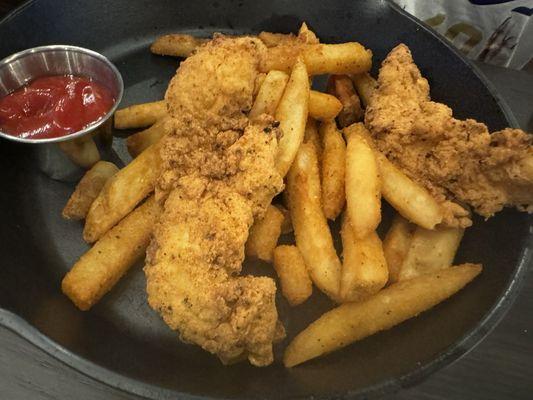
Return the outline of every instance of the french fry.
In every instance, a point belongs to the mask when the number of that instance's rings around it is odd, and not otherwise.
[[[285,367],[291,367],[341,348],[381,331],[386,330],[429,309],[453,295],[469,283],[481,272],[482,268],[480,264],[464,264],[459,266],[437,271],[409,280],[393,284],[367,299],[361,302],[344,304],[324,314],[296,336],[286,349],[284,356],[284,363]]]
[[[261,73],[257,74],[254,84],[253,98],[255,99],[263,83],[266,78],[267,73]]]
[[[346,160],[346,196],[347,212],[356,238],[361,239],[365,237],[371,232],[375,231],[381,220],[381,185],[378,167],[374,152],[364,139],[357,135],[353,134],[349,134],[344,130],[347,137]]]
[[[116,111],[114,115],[114,124],[115,128],[120,129],[141,128],[148,127],[167,115],[166,103],[164,99],[156,102],[144,103],[130,106]]]
[[[172,126],[169,122],[169,117],[164,117],[148,128],[144,130],[131,135],[126,139],[126,143],[129,154],[134,158],[136,157],[151,145],[157,143],[160,139],[171,131]]]
[[[76,187],[69,199],[62,212],[63,218],[69,219],[80,220],[85,218],[91,205],[100,192],[102,188],[109,178],[120,170],[112,163],[104,161],[99,161],[89,170],[85,174]]]
[[[285,44],[294,42],[298,38],[293,34],[273,33],[271,32],[263,31],[259,33],[258,38],[268,47],[273,47]]]
[[[335,74],[356,74],[366,72],[371,69],[371,62],[372,54],[370,50],[364,48],[360,43],[353,42],[338,44],[289,44],[268,48],[266,54],[261,61],[260,66],[261,72],[267,72],[273,70],[290,71],[299,55],[301,56],[307,67],[308,75]]]
[[[202,44],[206,43],[210,39],[199,38],[186,34],[166,34],[168,35],[163,35],[157,38],[151,46],[150,50],[153,54],[178,57],[189,57],[193,51]]]
[[[337,129],[335,122],[332,120],[326,122],[322,122],[320,126],[320,136],[322,137],[323,147],[321,162],[322,206],[326,219],[335,220],[343,209],[345,202],[345,179],[346,157],[346,145],[341,133]]]
[[[273,70],[267,74],[264,81],[259,90],[249,114],[249,118],[252,120],[256,119],[263,114],[274,116],[279,103],[282,97],[288,81],[289,77],[286,73]]]
[[[317,91],[311,89],[309,99],[309,116],[317,120],[322,121],[326,121],[334,119],[338,115],[342,108],[341,102],[335,97],[331,95]]]
[[[149,195],[154,189],[156,179],[159,175],[161,162],[159,152],[160,143],[156,143],[143,152],[129,164],[108,180],[91,206],[87,215],[86,222],[83,233],[84,240],[90,243],[95,242],[117,223],[134,209],[136,205]]]
[[[362,103],[366,108],[370,103],[371,97],[374,92],[377,88],[378,84],[376,80],[367,72],[363,72],[365,73],[356,74],[352,76],[353,83]]]
[[[353,134],[359,135],[362,138],[374,149],[374,153],[378,162],[382,185],[381,190],[383,197],[407,220],[427,229],[433,229],[436,225],[442,221],[443,215],[442,208],[426,189],[411,179],[385,157],[382,153],[377,150],[369,133],[365,126],[359,122],[344,129],[345,135],[349,136]]]
[[[338,299],[341,264],[334,247],[331,233],[321,207],[320,179],[316,154],[313,144],[305,143],[301,145],[295,160],[288,174],[286,191],[297,245],[303,257],[311,278],[318,288],[334,300]]]
[[[384,287],[388,280],[388,269],[383,250],[382,242],[376,233],[372,232],[362,239],[356,240],[354,233],[349,220],[344,216],[341,231],[341,235],[343,247],[343,260],[340,284],[340,296],[343,302],[360,301],[377,292]]]
[[[438,227],[433,230],[429,230],[419,227],[417,227],[412,237],[409,248],[399,271],[397,280],[404,280],[451,266],[465,230],[461,228],[456,228]]]
[[[315,33],[308,28],[307,23],[303,22],[299,30],[298,35],[298,40],[303,43],[308,44],[318,44],[319,40]]]
[[[292,307],[303,303],[312,295],[312,283],[310,278],[303,258],[300,252],[296,246],[290,246],[284,245],[276,247],[273,253],[274,261],[274,268],[280,280],[282,293]]]
[[[58,145],[61,151],[75,164],[83,168],[90,168],[100,160],[100,155],[97,147],[91,135],[85,135],[73,139],[59,142]]]
[[[337,98],[338,98],[343,107],[337,116],[337,120],[341,129],[361,120],[364,115],[359,97],[355,91],[352,80],[346,75],[330,75],[328,82],[328,92]]]
[[[271,204],[267,209],[263,218],[256,221],[254,223],[250,230],[249,236],[245,246],[245,254],[248,256],[256,257],[262,260],[270,262],[272,261],[273,253],[281,233],[281,226],[285,217],[280,210]]]
[[[159,211],[157,202],[151,197],[109,231],[89,250],[76,262],[71,270],[67,273],[62,282],[62,290],[80,310],[88,310],[104,296],[128,270],[134,263],[142,258],[149,243],[152,230],[157,218]]]
[[[282,213],[284,218],[282,223],[281,226],[281,234],[287,234],[293,232],[292,220],[291,219],[290,213],[288,209],[281,205],[276,205],[276,206],[281,213]]]
[[[409,250],[410,246],[416,226],[405,219],[398,214],[396,214],[383,242],[383,248],[389,271],[389,284],[398,281],[399,274],[403,263]]]
[[[306,124],[304,135],[304,142],[313,144],[317,153],[317,157],[320,163],[322,155],[322,145],[318,130],[317,123],[314,119],[308,117]]]
[[[286,87],[275,114],[275,118],[280,122],[280,127],[282,134],[278,147],[278,151],[276,159],[276,167],[282,176],[286,175],[290,167],[303,140],[306,122],[308,117],[309,87],[309,80],[305,64],[299,59],[295,64],[289,80]]]

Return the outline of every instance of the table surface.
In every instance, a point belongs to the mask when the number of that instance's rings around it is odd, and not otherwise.
[[[531,374],[533,367],[533,267],[529,265],[528,275],[521,292],[511,310],[489,336],[473,350],[454,364],[436,373],[417,385],[387,396],[386,399],[414,400],[423,399],[431,400],[458,399],[484,400],[509,398],[518,399],[531,399],[533,395],[533,380]],[[0,399],[18,400],[22,399],[43,400],[59,399],[128,400],[139,398],[106,386],[70,368],[20,337],[15,333],[0,326]],[[531,132],[533,127],[533,74],[477,64],[502,95],[511,108],[522,128]],[[17,0],[0,0],[0,15]]]

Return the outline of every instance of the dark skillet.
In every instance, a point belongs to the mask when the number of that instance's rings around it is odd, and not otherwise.
[[[506,211],[486,222],[478,220],[466,234],[456,261],[483,262],[484,273],[463,291],[445,303],[413,320],[331,355],[290,370],[285,369],[278,363],[261,370],[244,363],[224,368],[217,359],[194,346],[181,344],[147,305],[141,265],[136,266],[92,312],[80,313],[59,291],[60,278],[86,248],[81,239],[81,225],[60,219],[60,211],[72,189],[70,185],[49,180],[32,167],[28,148],[1,141],[0,146],[0,260],[0,322],[71,366],[109,385],[156,399],[174,397],[178,394],[216,398],[283,398],[288,397],[353,398],[386,392],[416,382],[467,352],[495,326],[516,296],[533,248],[532,218],[514,211]],[[458,117],[471,117],[487,123],[491,130],[517,125],[509,111],[476,70],[439,38],[399,10],[384,1],[332,1],[278,0],[262,2],[196,0],[191,2],[136,0],[102,1],[45,0],[27,3],[0,23],[0,58],[32,46],[59,43],[87,47],[103,53],[114,61],[123,75],[126,87],[124,105],[161,98],[177,64],[175,60],[151,55],[146,48],[158,34],[177,31],[206,35],[216,31],[239,33],[255,33],[262,30],[294,32],[302,21],[307,21],[324,42],[360,41],[373,50],[376,66],[393,46],[402,41],[412,49],[416,62],[430,82],[434,99],[451,105]],[[279,298],[278,305],[290,338],[329,306],[327,300],[316,294],[310,303],[290,311],[283,300]],[[267,265],[256,265],[257,270],[270,271]]]

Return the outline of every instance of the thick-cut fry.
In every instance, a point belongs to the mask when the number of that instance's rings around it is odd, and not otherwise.
[[[383,242],[383,248],[389,271],[389,283],[396,282],[398,278],[401,268],[409,249],[416,226],[405,219],[398,214],[394,218],[391,226],[387,233]]]
[[[119,129],[142,128],[150,126],[160,119],[167,115],[166,102],[163,100],[155,102],[145,103],[130,106],[116,111],[114,115],[114,124],[115,128]]]
[[[155,182],[160,172],[160,144],[156,143],[143,152],[129,164],[109,179],[98,196],[92,204],[86,219],[86,223],[83,234],[84,240],[91,243],[97,240],[123,218],[134,209],[137,204],[150,194],[154,190]]]
[[[321,163],[322,205],[324,213],[327,219],[335,220],[343,209],[345,202],[345,179],[346,157],[346,145],[341,133],[337,129],[335,122],[332,120],[320,124],[320,136],[322,137],[323,147]]]
[[[373,147],[378,164],[381,178],[381,191],[383,196],[403,217],[412,222],[427,229],[433,229],[436,225],[442,221],[443,215],[442,208],[426,189],[411,179],[398,168],[394,165],[380,152],[376,149],[369,132],[362,123],[357,123],[345,128],[344,132],[347,137],[353,134],[358,135],[366,141],[369,146]]]
[[[278,204],[276,206],[281,213],[282,213],[284,218],[281,227],[281,234],[287,234],[293,232],[293,229],[292,222],[289,210],[283,206]]]
[[[361,105],[359,97],[355,91],[352,80],[346,75],[330,75],[328,82],[328,92],[337,98],[338,98],[342,105],[342,108],[337,117],[338,122],[340,127],[343,128],[361,120],[364,114]]]
[[[354,85],[359,96],[361,101],[365,107],[369,105],[371,97],[374,92],[377,88],[378,84],[376,80],[367,72],[359,74],[353,75],[352,78]]]
[[[254,223],[250,230],[249,236],[245,246],[245,254],[248,256],[252,256],[268,262],[272,261],[274,248],[276,247],[281,231],[281,226],[285,217],[280,210],[271,204],[267,209],[263,218],[256,221]]]
[[[135,262],[143,257],[150,240],[151,233],[159,211],[157,201],[152,197],[136,209],[102,237],[93,247],[78,260],[62,281],[62,290],[80,310],[88,310],[104,295],[108,292]]]
[[[271,32],[263,31],[259,33],[258,38],[268,47],[274,47],[279,45],[284,44],[295,42],[297,38],[294,34],[273,33]]]
[[[181,57],[187,57],[198,47],[202,44],[206,43],[210,39],[199,38],[186,34],[167,34],[157,38],[151,46],[150,51],[155,54],[168,56]]]
[[[322,155],[322,147],[321,138],[320,138],[316,120],[312,118],[308,118],[305,129],[304,136],[304,142],[313,144],[317,153],[317,157],[320,163]]]
[[[465,230],[461,228],[456,228],[438,227],[433,230],[429,230],[419,227],[417,227],[414,233],[408,250],[398,274],[398,280],[405,280],[440,269],[446,268],[451,266]]]
[[[296,246],[289,246],[283,245],[275,248],[274,253],[274,268],[280,280],[282,293],[291,306],[296,306],[306,301],[312,295],[312,283],[310,278],[303,258],[300,252]]]
[[[346,163],[346,195],[347,213],[357,239],[361,239],[367,236],[371,232],[375,231],[381,220],[381,185],[377,162],[374,152],[368,144],[359,135],[347,134]]]
[[[292,367],[314,358],[341,348],[378,332],[388,329],[429,309],[453,295],[471,281],[481,272],[482,268],[480,264],[465,264],[439,271],[408,280],[396,283],[384,289],[373,296],[361,302],[344,304],[326,313],[310,325],[295,338],[286,349],[284,357],[284,363],[286,367]]]
[[[112,163],[104,161],[99,161],[88,171],[86,173],[77,185],[74,191],[70,197],[62,212],[62,216],[67,219],[81,220],[85,218],[89,210],[91,205],[100,192],[102,188],[109,178],[110,178],[120,170]]]
[[[309,99],[309,116],[317,120],[324,121],[328,121],[334,119],[338,115],[342,108],[341,102],[335,97],[331,95],[317,91],[311,89]]]
[[[303,140],[306,122],[308,117],[309,87],[309,80],[305,64],[299,59],[295,64],[285,90],[277,108],[275,117],[280,123],[280,128],[282,133],[282,137],[279,141],[278,152],[276,160],[276,167],[282,176],[286,175],[290,167]]]
[[[370,50],[364,48],[361,44],[354,42],[339,44],[288,44],[269,48],[260,65],[261,72],[267,72],[274,69],[289,72],[300,54],[307,67],[309,75],[332,74],[356,74],[366,72],[371,69],[371,62],[372,54]]]
[[[384,287],[388,280],[388,270],[384,254],[381,240],[375,232],[372,232],[362,239],[356,240],[354,233],[349,220],[345,215],[341,230],[341,235],[343,247],[343,260],[340,285],[340,296],[343,302],[359,301],[377,292]]]
[[[311,278],[317,287],[333,299],[338,299],[341,264],[334,247],[331,233],[321,207],[321,197],[320,180],[316,153],[313,145],[306,143],[301,145],[295,160],[288,174],[286,191],[288,195],[288,201],[297,245],[307,265]]]
[[[73,139],[59,142],[58,145],[61,150],[75,164],[83,168],[89,168],[91,167],[100,160],[100,155],[97,147],[91,135],[86,135]]]
[[[259,90],[249,114],[249,118],[252,120],[256,119],[263,114],[274,116],[275,114],[289,79],[289,76],[284,72],[274,70],[269,72],[266,76]]]
[[[130,155],[135,158],[146,149],[153,144],[157,143],[160,139],[171,131],[172,126],[169,122],[169,117],[164,117],[148,128],[142,131],[136,133],[128,137],[126,141],[127,148]]]

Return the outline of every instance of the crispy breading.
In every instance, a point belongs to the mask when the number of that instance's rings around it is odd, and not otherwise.
[[[283,180],[275,168],[278,130],[272,120],[265,117],[251,124],[246,115],[251,106],[257,66],[263,46],[259,40],[250,38],[227,38],[219,36],[201,48],[183,63],[169,86],[166,98],[175,129],[164,140],[161,152],[163,171],[156,187],[157,198],[165,205],[147,254],[146,273],[149,304],[160,313],[167,324],[178,332],[182,340],[200,345],[204,349],[219,356],[225,364],[248,358],[253,365],[268,365],[273,361],[272,344],[280,335],[275,299],[276,286],[273,280],[266,277],[238,276],[244,256],[244,245],[254,219],[262,215],[274,196],[283,189]]]
[[[429,85],[418,69],[407,46],[400,44],[392,50],[382,64],[378,80],[379,85],[366,109],[365,123],[371,131],[380,150],[406,173],[427,188],[445,208],[444,224],[467,227],[471,222],[468,211],[453,201],[472,206],[476,213],[488,218],[506,206],[516,206],[531,211],[533,206],[533,159],[532,136],[518,129],[508,129],[490,134],[486,125],[471,119],[459,120],[453,118],[451,109],[445,105],[430,100]]]

